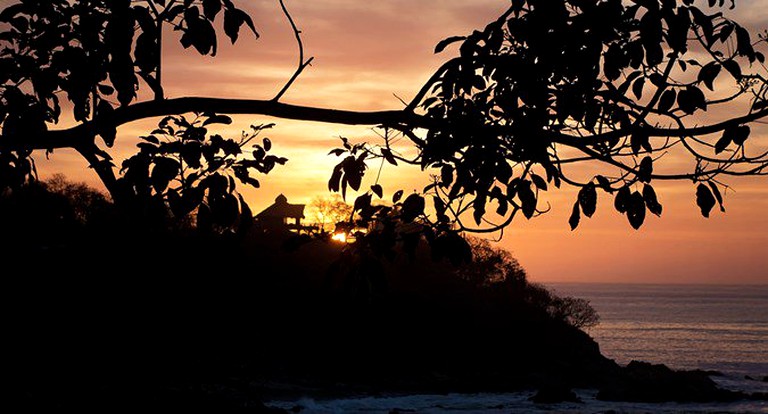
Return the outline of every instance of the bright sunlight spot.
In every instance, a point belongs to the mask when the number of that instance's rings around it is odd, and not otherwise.
[[[347,239],[346,234],[344,233],[337,233],[332,236],[332,240],[342,243],[346,243]]]

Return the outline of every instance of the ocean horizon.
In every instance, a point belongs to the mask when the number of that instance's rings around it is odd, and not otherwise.
[[[761,381],[768,373],[768,285],[712,284],[632,284],[610,283],[550,283],[545,285],[562,295],[573,296],[589,300],[600,316],[600,324],[586,331],[599,343],[602,354],[623,365],[635,360],[664,364],[674,369],[697,369],[720,372],[725,375],[712,378],[726,388],[749,392],[768,392],[768,383]]]

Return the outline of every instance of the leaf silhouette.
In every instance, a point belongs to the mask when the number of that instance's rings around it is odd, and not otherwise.
[[[440,41],[436,46],[434,52],[436,54],[441,52],[449,45],[458,41],[460,41],[466,39],[466,36],[453,36]]]
[[[707,88],[713,91],[714,87],[713,83],[715,79],[720,72],[722,66],[718,63],[713,61],[702,67],[699,73],[698,77],[698,81],[703,82]]]
[[[708,218],[712,209],[716,203],[715,199],[707,185],[703,184],[699,184],[697,188],[696,195],[696,202],[700,209],[702,215],[706,218]]]
[[[590,217],[593,215],[596,210],[597,196],[596,188],[593,183],[589,183],[579,191],[578,196],[578,201],[585,216]]]
[[[230,125],[232,122],[231,116],[214,114],[212,115],[211,115],[203,122],[203,126],[207,126],[213,124],[219,124]]]
[[[722,195],[717,186],[714,182],[710,181],[708,183],[716,200],[719,205],[720,209],[721,212],[725,212],[725,209],[723,203],[723,199]]]
[[[525,217],[529,219],[535,214],[537,202],[536,197],[530,186],[530,182],[525,180],[520,182],[517,189],[517,194],[521,202],[522,206],[522,210]]]
[[[393,195],[393,203],[397,203],[401,198],[403,194],[403,190],[397,190]]]
[[[646,213],[646,205],[642,195],[636,191],[631,194],[627,208],[627,212],[626,212],[628,220],[631,226],[636,230],[640,228],[644,222]]]
[[[375,184],[371,186],[371,189],[375,195],[376,194],[379,198],[383,198],[383,191],[382,186],[378,184]]]
[[[614,199],[614,206],[616,210],[620,213],[624,213],[628,210],[630,202],[631,194],[630,190],[628,186],[624,186],[618,191]]]
[[[403,203],[402,208],[401,217],[403,221],[408,222],[413,221],[417,217],[423,214],[425,206],[425,202],[423,197],[417,194],[412,194],[407,197]]]
[[[579,223],[580,219],[580,212],[579,201],[576,201],[573,206],[572,212],[569,218],[569,224],[572,231],[576,229]]]
[[[653,172],[653,159],[649,156],[645,156],[641,161],[638,169],[637,176],[640,181],[646,183],[650,182]]]
[[[644,200],[647,207],[650,212],[657,216],[661,216],[663,210],[662,206],[658,201],[655,191],[651,185],[645,184],[643,188],[643,192],[642,195]]]
[[[668,112],[674,105],[677,93],[674,89],[666,89],[662,94],[660,98],[658,103],[657,108],[660,112]]]
[[[212,21],[221,10],[222,7],[221,0],[203,0],[203,6],[204,14],[207,19]]]

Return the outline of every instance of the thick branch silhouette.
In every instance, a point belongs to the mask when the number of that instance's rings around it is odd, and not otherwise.
[[[413,127],[424,127],[430,124],[429,120],[419,115],[404,110],[374,111],[353,111],[305,106],[295,105],[268,100],[231,99],[199,97],[183,97],[158,101],[147,101],[116,109],[107,119],[103,117],[67,129],[47,131],[30,136],[23,134],[6,134],[0,142],[0,149],[11,150],[21,149],[38,150],[65,148],[74,148],[87,142],[98,133],[99,128],[107,125],[116,127],[139,120],[162,116],[193,112],[211,112],[231,114],[261,115],[287,119],[351,125],[371,125],[406,124]]]
[[[270,100],[235,99],[198,97],[183,97],[156,101],[147,101],[116,109],[108,119],[102,117],[65,129],[48,131],[30,136],[22,133],[5,134],[0,142],[0,149],[9,150],[41,150],[67,148],[75,148],[87,142],[98,133],[99,126],[107,125],[116,127],[144,119],[183,113],[200,112],[212,112],[232,114],[262,115],[285,119],[348,125],[397,125],[413,129],[439,127],[439,122],[408,110],[357,111],[287,104]],[[732,126],[751,122],[768,117],[768,107],[761,110],[713,124],[687,128],[679,127],[668,128],[643,126],[651,137],[678,137],[695,136],[718,133]],[[589,136],[575,136],[563,133],[549,132],[546,137],[550,142],[578,148],[584,145],[592,145],[631,135],[634,129],[638,127],[615,130]],[[504,126],[488,127],[502,135],[509,127]]]

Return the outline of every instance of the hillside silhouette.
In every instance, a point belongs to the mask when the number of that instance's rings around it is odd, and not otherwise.
[[[541,286],[527,282],[525,272],[511,256],[478,239],[469,240],[476,260],[457,266],[444,259],[437,261],[424,241],[410,254],[401,251],[388,259],[321,238],[254,231],[244,235],[202,233],[182,222],[155,229],[135,226],[96,191],[58,177],[52,181],[34,184],[0,198],[5,259],[19,263],[20,272],[3,277],[9,323],[6,328],[8,375],[20,403],[30,411],[119,407],[123,410],[154,408],[178,409],[208,407],[215,410],[254,407],[268,411],[259,401],[282,396],[385,392],[433,392],[506,391],[524,389],[566,390],[575,387],[607,387],[606,398],[648,398],[615,386],[617,378],[633,378],[612,361],[602,356],[596,343],[577,327],[597,323],[597,314],[575,298],[559,298]],[[656,370],[676,388],[696,391],[689,395],[671,393],[664,398],[733,398],[699,374],[678,379],[675,373]],[[18,226],[18,216],[35,226]],[[643,379],[631,385],[642,391]]]

